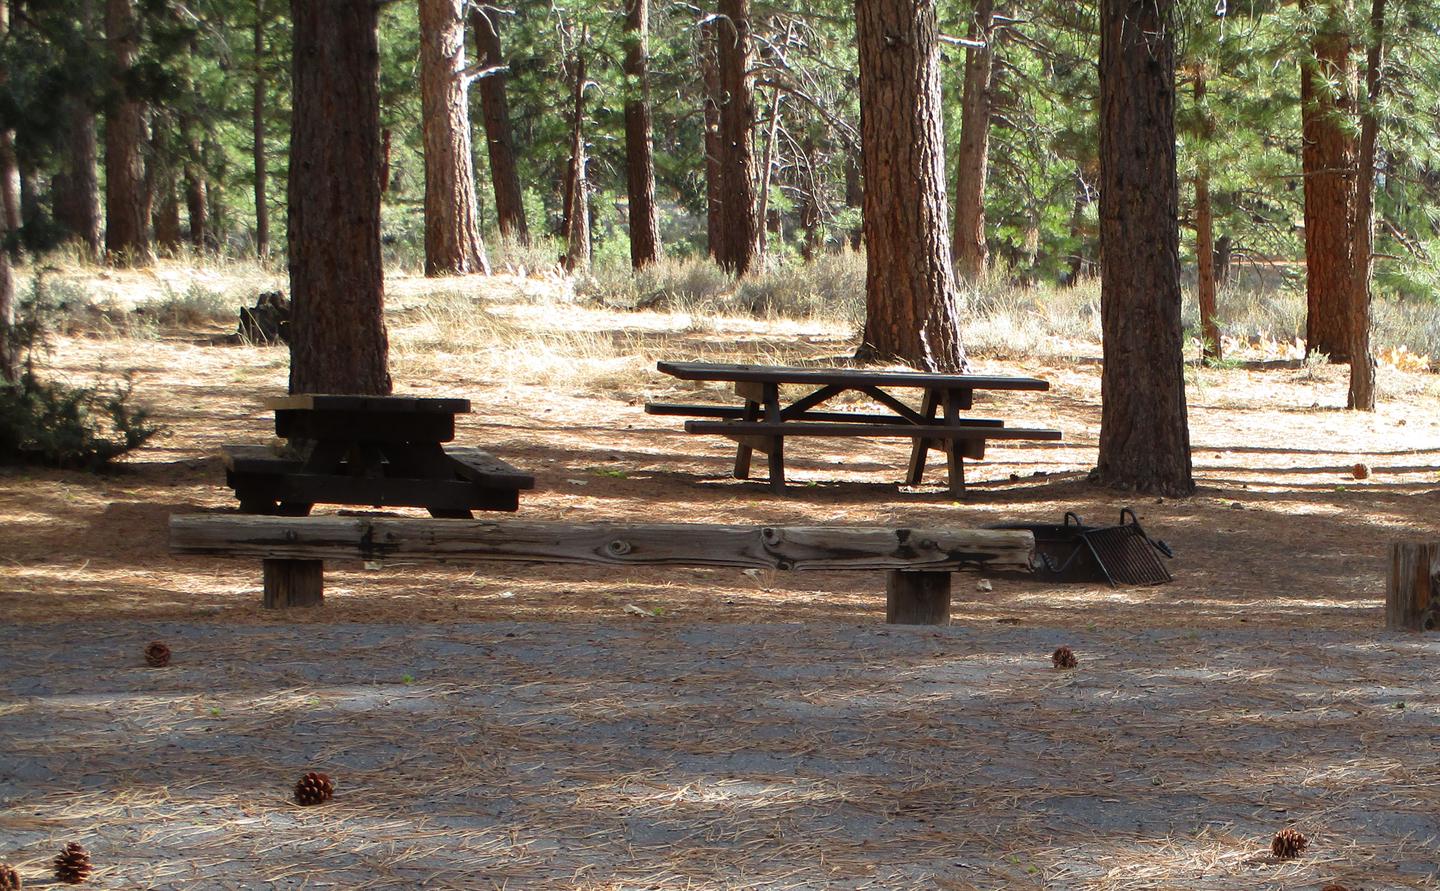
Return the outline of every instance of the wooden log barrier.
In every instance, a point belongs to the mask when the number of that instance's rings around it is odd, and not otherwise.
[[[1392,544],[1390,573],[1387,588],[1385,615],[1387,630],[1431,631],[1440,628],[1440,542],[1399,542]]]
[[[323,599],[323,560],[428,560],[444,562],[503,561],[616,565],[670,565],[763,568],[799,571],[887,571],[887,621],[906,624],[945,624],[950,613],[950,573],[966,567],[1029,568],[1034,536],[1027,530],[931,529],[820,526],[770,527],[699,524],[632,524],[495,521],[487,519],[435,519],[372,517],[289,517],[230,514],[172,515],[170,523],[170,550],[179,554],[259,558],[265,563],[265,607],[318,605]]]

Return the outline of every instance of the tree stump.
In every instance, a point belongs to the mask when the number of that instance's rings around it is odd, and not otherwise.
[[[1427,542],[1423,543],[1393,543],[1386,601],[1386,630],[1431,631],[1440,627],[1440,598],[1435,593],[1440,584],[1440,543]]]
[[[892,570],[887,573],[887,605],[886,620],[888,624],[947,625],[950,620],[951,590],[951,571],[908,571]]]
[[[276,609],[321,606],[323,601],[323,560],[263,559],[263,608]]]

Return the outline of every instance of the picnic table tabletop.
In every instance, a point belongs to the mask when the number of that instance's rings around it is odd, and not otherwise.
[[[659,361],[656,366],[659,371],[683,380],[702,380],[831,386],[890,386],[944,389],[1029,390],[1048,390],[1049,383],[1038,378],[987,375],[955,374],[916,371],[776,366],[740,364]]]

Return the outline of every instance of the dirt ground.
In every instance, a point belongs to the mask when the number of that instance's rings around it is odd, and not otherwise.
[[[1066,510],[1106,523],[1126,505],[1175,550],[1173,584],[1139,589],[960,576],[950,628],[885,627],[882,578],[857,574],[537,566],[338,565],[328,570],[325,607],[283,615],[259,609],[259,568],[246,561],[171,558],[165,544],[168,515],[231,508],[217,451],[222,442],[265,442],[274,432],[260,399],[285,390],[285,350],[210,343],[218,328],[167,331],[145,339],[77,333],[56,341],[51,372],[76,382],[127,368],[167,432],[110,474],[0,470],[0,752],[0,854],[37,885],[63,843],[78,839],[95,853],[98,887],[813,888],[1440,888],[1440,695],[1433,682],[1440,637],[1386,634],[1381,611],[1389,542],[1436,537],[1440,473],[1436,375],[1382,368],[1383,405],[1375,415],[1344,412],[1345,369],[1255,358],[1188,372],[1197,495],[1179,500],[1125,496],[1088,485],[1100,422],[1098,344],[1022,358],[976,357],[982,371],[1045,377],[1049,393],[989,394],[976,410],[1066,434],[1062,443],[997,443],[967,474],[973,485],[958,502],[944,490],[942,466],[920,488],[899,487],[907,443],[818,440],[787,444],[792,493],[729,478],[731,446],[681,432],[681,419],[644,415],[646,399],[726,401],[725,391],[677,382],[653,371],[656,358],[801,362],[846,355],[850,332],[832,322],[699,319],[678,313],[621,313],[535,298],[535,286],[507,280],[444,285],[492,322],[488,340],[457,344],[427,307],[435,285],[404,278],[390,283],[396,392],[471,398],[457,437],[537,474],[520,514],[531,519],[943,525],[1058,521]],[[303,811],[287,801],[288,786],[308,768],[331,772],[341,789],[334,804]],[[1270,834],[1288,825],[1312,838],[1305,856],[1285,863],[1267,857]],[[139,651],[157,637],[177,651],[172,669],[144,669]],[[1055,671],[1047,654],[1063,642],[1080,654],[1076,671]]]

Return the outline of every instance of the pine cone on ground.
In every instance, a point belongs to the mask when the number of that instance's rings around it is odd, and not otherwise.
[[[67,844],[54,861],[55,877],[57,881],[70,884],[80,884],[87,880],[93,868],[88,853],[82,845],[73,842]]]
[[[326,773],[308,772],[297,783],[295,789],[295,801],[302,806],[318,805],[328,801],[333,797],[334,785]]]
[[[1279,859],[1292,859],[1299,856],[1309,844],[1307,838],[1297,830],[1290,828],[1285,828],[1276,833],[1272,841],[1271,848],[1273,856]]]
[[[1078,665],[1078,661],[1072,650],[1067,646],[1061,646],[1056,649],[1052,655],[1052,662],[1056,668],[1065,669],[1070,669],[1074,668]]]
[[[0,891],[21,891],[23,883],[17,870],[13,865],[6,863],[0,863]]]
[[[144,654],[146,663],[152,667],[164,667],[169,664],[171,657],[171,649],[161,641],[154,641],[147,646]]]

